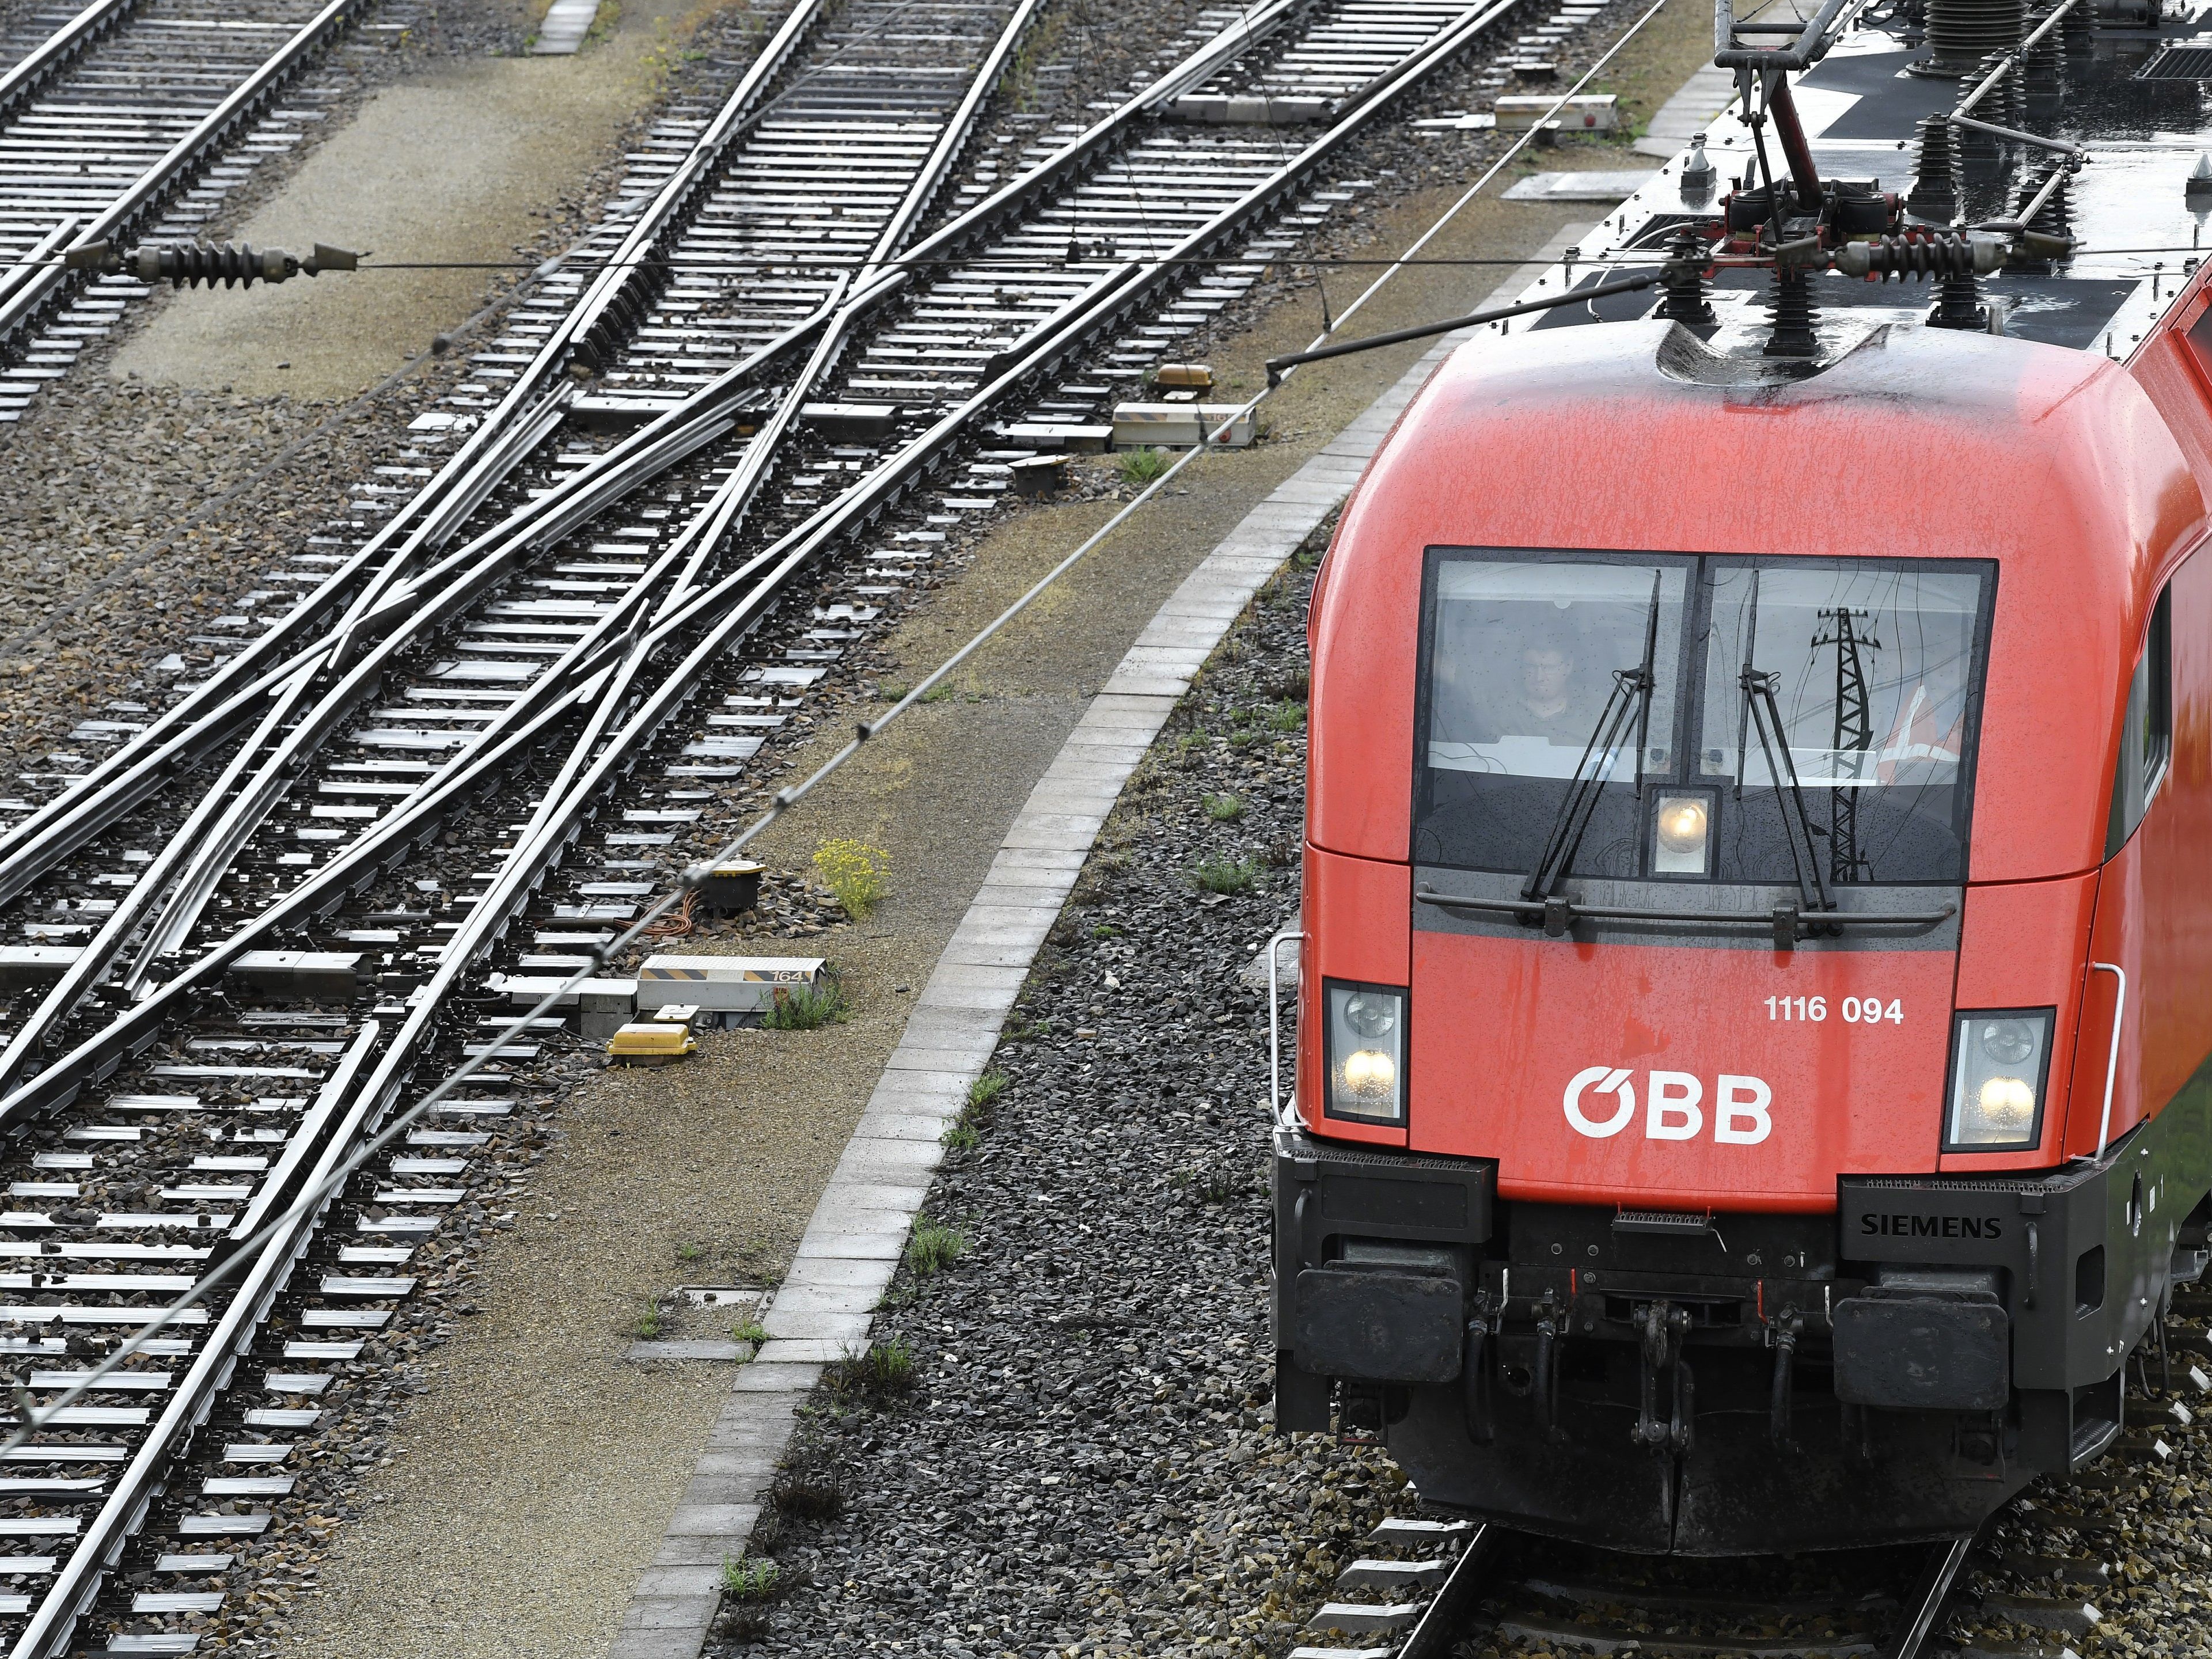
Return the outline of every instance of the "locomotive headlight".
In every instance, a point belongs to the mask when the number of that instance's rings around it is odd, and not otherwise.
[[[2020,1150],[2033,1147],[2039,1142],[2041,1108],[2047,1074],[2053,1011],[2048,1010],[1960,1012],[1955,1017],[1951,1060],[1951,1086],[1943,1146],[1949,1151]]]
[[[1395,1125],[1405,1121],[1403,1073],[1407,994],[1405,989],[1324,981],[1324,1060],[1327,1074],[1326,1115]]]
[[[1662,793],[1657,797],[1653,821],[1652,870],[1656,875],[1702,875],[1707,872],[1711,811],[1711,802],[1702,794]]]

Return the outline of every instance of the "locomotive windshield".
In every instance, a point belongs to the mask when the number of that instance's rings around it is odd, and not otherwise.
[[[1417,862],[1526,872],[1540,860],[1577,775],[1600,779],[1600,800],[1568,867],[1573,874],[1778,884],[1795,879],[1789,842],[1799,801],[1834,884],[1962,881],[1978,682],[1991,572],[1978,563],[1434,552],[1423,632],[1423,755],[1416,803]],[[1694,859],[1671,830],[1695,823]]]

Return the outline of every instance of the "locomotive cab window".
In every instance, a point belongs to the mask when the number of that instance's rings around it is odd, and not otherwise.
[[[2115,854],[2136,829],[2166,775],[2172,741],[2169,591],[2158,600],[2129,687],[2112,793],[2106,856]]]
[[[1793,880],[1790,835],[1808,823],[1834,883],[1951,883],[1964,880],[1974,739],[1994,570],[1981,562],[1834,561],[1431,550],[1424,622],[1414,855],[1419,863],[1524,873],[1535,865],[1577,779],[1598,795],[1567,872],[1601,878],[1777,884]]]

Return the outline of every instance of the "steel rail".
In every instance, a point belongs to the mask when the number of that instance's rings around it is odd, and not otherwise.
[[[85,227],[71,246],[109,240],[127,233],[144,210],[177,185],[187,172],[304,60],[373,0],[329,0],[329,3],[137,178],[136,181]],[[0,303],[0,339],[8,338],[21,328],[73,274],[58,264],[40,267]]]
[[[125,982],[134,988],[143,981],[155,959],[183,945],[231,860],[285,793],[310,747],[317,745],[351,709],[376,689],[377,673],[349,675],[286,738],[231,808],[195,838],[191,858]],[[865,271],[892,256],[955,165],[984,100],[994,91],[1018,43],[1032,21],[1040,0],[1018,0],[947,119],[943,131],[862,262]],[[714,535],[698,540],[694,563],[670,601],[687,586],[716,538],[733,526],[775,461],[779,444],[860,312],[843,304],[848,281],[842,274],[822,309],[832,313],[821,342],[768,422],[747,446],[739,465],[737,486],[717,492],[722,519]],[[20,1073],[15,1052],[37,1027],[39,1036],[75,1001],[50,997],[0,1057],[0,1089]],[[413,613],[413,625],[383,640],[370,659],[385,664],[419,629],[422,619],[444,614],[437,604]],[[78,995],[106,969],[81,960],[72,977]],[[278,718],[288,715],[307,693],[305,678],[293,681]],[[104,927],[100,939],[118,949],[128,931]],[[368,616],[378,594],[374,588],[356,606],[356,617]],[[538,678],[556,686],[566,678],[550,671]],[[501,727],[516,714],[513,707],[495,726]],[[474,580],[479,594],[485,586],[480,574]]]
[[[91,1520],[32,1611],[30,1620],[10,1650],[10,1659],[46,1659],[65,1649],[77,1624],[99,1593],[110,1558],[118,1554],[159,1487],[168,1446],[199,1425],[249,1346],[298,1261],[312,1243],[322,1208],[337,1194],[333,1190],[321,1204],[293,1218],[289,1226],[262,1249],[171,1391],[161,1413],[118,1480],[115,1493]],[[354,1063],[378,1038],[380,1022],[366,1021],[347,1059]],[[315,1170],[321,1173],[343,1156],[344,1141],[327,1139]],[[343,1061],[332,1079],[349,1080],[352,1068]],[[161,1310],[149,1310],[150,1326]]]
[[[134,11],[139,0],[94,0],[0,76],[0,117],[10,112],[15,105],[49,78],[53,73]]]
[[[0,902],[3,902],[215,750],[253,718],[252,702],[286,683],[302,658],[302,639],[351,592],[401,526],[397,517],[313,592],[296,603],[287,617],[57,796],[0,834]],[[1143,90],[1024,173],[929,235],[905,257],[916,260],[939,259],[1021,211],[1027,203],[1081,170],[1131,124],[1215,73],[1273,33],[1311,0],[1274,0],[1238,19]],[[704,417],[753,381],[742,365],[692,394],[585,471],[594,477],[665,437],[676,442],[684,424]],[[469,443],[486,446],[532,388],[550,378],[562,361],[567,333],[543,348]],[[480,500],[498,481],[463,467],[471,453],[466,447],[401,513],[410,518],[453,472],[447,490],[474,489]],[[513,534],[522,515],[555,514],[569,494],[590,481],[581,474],[523,509],[503,528]],[[871,305],[910,280],[911,271],[902,267],[880,276]],[[364,629],[389,621],[398,599],[357,625]],[[821,327],[828,315],[818,311],[801,328]],[[661,198],[660,210],[677,210],[676,194]],[[437,580],[446,571],[433,570],[421,580]],[[802,335],[779,343],[804,343]]]
[[[253,689],[276,700],[259,720],[259,736],[242,747],[137,883],[122,896],[100,931],[0,1050],[0,1090],[15,1085],[56,1027],[106,975],[154,906],[174,890],[158,927],[136,959],[125,983],[135,991],[159,957],[182,939],[184,910],[196,915],[229,861],[305,763],[306,757],[375,685],[393,657],[456,616],[505,579],[542,541],[567,532],[557,524],[527,524],[484,550],[439,592],[391,619],[402,625],[379,633],[364,655],[348,658],[363,635],[354,632],[288,660]],[[639,488],[729,428],[726,422],[684,428],[681,445],[663,445],[629,471],[609,469],[599,479],[601,495],[614,500]],[[349,665],[339,682],[303,719],[297,714],[319,671]],[[544,676],[514,707],[531,710],[558,690],[557,682]],[[251,781],[241,784],[246,767],[288,719],[291,721]],[[788,337],[772,343],[732,374],[745,373],[782,356]],[[227,708],[233,716],[262,708],[263,696],[248,693]],[[148,760],[146,782],[158,786],[161,754]],[[98,830],[86,823],[78,842]]]
[[[1482,1600],[1490,1571],[1503,1547],[1504,1531],[1494,1523],[1480,1522],[1463,1544],[1461,1553],[1398,1652],[1395,1659],[1447,1659],[1463,1634],[1468,1619]]]
[[[1312,4],[1314,0],[1273,0],[1243,15],[1177,64],[1017,178],[954,217],[902,256],[902,264],[877,279],[886,289],[906,285],[922,266],[952,257],[961,248],[1021,214],[1036,196],[1078,176],[1131,126],[1217,73]]]
[[[1363,89],[1334,124],[1162,257],[1123,262],[1100,277],[1078,302],[1000,356],[1004,367],[960,404],[831,503],[828,503],[755,560],[696,597],[655,630],[670,630],[711,619],[721,607],[735,602],[732,588],[764,559],[812,557],[865,519],[888,506],[975,426],[981,414],[1030,377],[1056,365],[1174,273],[1176,262],[1233,234],[1294,187],[1297,180],[1349,140],[1390,102],[1514,9],[1519,0],[1494,0],[1479,10],[1474,8]]]
[[[1036,332],[1007,355],[1016,360],[853,488],[656,623],[637,650],[648,658],[691,629],[704,627],[707,632],[646,702],[652,717],[634,720],[610,751],[632,757],[660,720],[685,698],[719,655],[763,619],[790,580],[854,527],[888,506],[975,424],[981,416],[1030,377],[1073,350],[1136,301],[1146,285],[1146,264],[1153,263],[1152,280],[1172,264],[1132,260],[1115,268],[1093,286],[1088,302]],[[1495,0],[1487,8],[1469,12],[1369,85],[1336,124],[1185,240],[1176,254],[1232,233],[1349,138],[1394,98],[1514,8],[1518,0]],[[519,836],[511,862],[532,856],[532,848]]]
[[[253,699],[291,678],[292,663],[256,678],[253,673],[321,623],[360,587],[364,576],[397,541],[399,553],[376,572],[368,591],[378,598],[422,550],[439,547],[559,422],[567,391],[544,392],[559,374],[577,324],[572,311],[453,457],[337,570],[294,605],[286,617],[70,787],[0,836],[0,899],[13,896],[24,884],[228,739],[252,714],[228,702],[234,696]],[[719,121],[734,120],[774,74],[775,63],[757,61],[725,105]],[[805,0],[763,54],[776,56],[818,12],[823,0]],[[0,302],[39,258],[58,250],[64,240],[58,232],[0,285]],[[640,228],[652,228],[676,210],[673,192],[664,191],[640,217]],[[163,749],[163,738],[198,719],[194,742]],[[350,617],[341,626],[337,659],[343,660],[357,621]],[[111,12],[137,0],[98,0],[71,27],[105,7]],[[105,797],[101,810],[87,815],[70,811],[96,793]],[[27,846],[33,849],[27,860],[15,855]]]
[[[1982,1532],[1986,1532],[1990,1523],[1986,1522],[1979,1532],[1957,1538],[1936,1549],[1905,1601],[1904,1619],[1892,1641],[1884,1644],[1880,1659],[1917,1659],[1939,1628],[1942,1617]]]
[[[21,261],[7,268],[4,275],[0,275],[0,301],[3,301],[49,260],[55,258],[69,243],[83,221],[81,215],[72,215],[63,217],[32,247]]]
[[[565,388],[538,402],[561,372],[580,320],[573,308],[441,471],[317,588],[297,602],[276,627],[252,642],[202,684],[32,815],[0,833],[0,901],[20,890],[24,876],[15,854],[40,839],[75,805],[115,781],[122,811],[137,804],[161,782],[226,740],[246,715],[221,707],[229,695],[254,696],[269,684],[252,674],[313,629],[359,587],[364,574],[398,541],[403,557],[441,545],[559,419]],[[128,775],[174,732],[191,720],[214,718],[202,742],[163,754],[158,776]],[[717,125],[738,119],[775,72],[757,61],[723,106]],[[30,858],[30,875],[82,844],[87,836],[79,830],[54,836]],[[680,209],[681,193],[664,189],[640,217],[638,231],[653,228]],[[751,381],[725,377],[701,391],[687,407],[699,415]],[[763,53],[781,53],[793,22],[804,23],[818,13],[823,0],[805,0]],[[634,447],[668,430],[672,422],[657,422],[631,439]],[[110,812],[90,832],[105,828],[118,813]]]
[[[404,1088],[419,1043],[433,1030],[442,1007],[438,986],[450,987],[568,844],[575,823],[617,772],[628,770],[663,721],[692,696],[717,657],[764,617],[792,576],[812,562],[861,514],[887,506],[981,409],[1117,316],[1169,267],[1127,262],[1093,287],[1093,303],[1031,333],[1023,350],[957,411],[907,447],[906,466],[890,463],[641,637],[625,636],[621,664],[547,710],[540,726],[582,704],[592,711],[551,787],[498,878],[441,957],[438,974],[325,1145],[317,1169],[318,1182]],[[209,983],[246,948],[295,918],[336,902],[377,865],[395,861],[455,805],[535,751],[533,727],[480,746],[300,885],[0,1105],[0,1123],[20,1124],[27,1114],[58,1104],[158,1036],[162,1018],[190,989]],[[131,1502],[119,1491],[95,1522],[105,1551],[78,1548],[16,1652],[30,1659],[66,1612],[70,1623],[97,1588],[102,1559],[126,1534],[189,1407],[179,1400],[134,1459]],[[1273,199],[1283,183],[1322,160],[1409,83],[1407,71],[1425,72],[1511,6],[1507,0],[1446,30],[1378,82],[1330,131],[1187,239],[1185,246],[1229,234]],[[608,731],[649,659],[703,623],[706,631],[616,732]],[[282,1252],[272,1245],[257,1255],[252,1285],[265,1285]],[[195,1362],[210,1375],[225,1345],[210,1340]],[[240,1293],[225,1313],[226,1322],[264,1297]],[[662,569],[682,550],[681,541],[665,550]],[[774,560],[767,578],[752,580]]]
[[[802,37],[819,18],[827,0],[800,0],[724,106],[657,192],[650,208],[642,215],[573,307],[561,333],[563,346],[573,342],[577,364],[595,374],[609,365],[609,333],[617,322],[626,325],[644,311],[645,302],[636,298],[635,267],[650,259],[672,230],[681,228],[701,187],[717,173],[730,143],[749,132],[756,118],[753,106],[760,93],[788,61]]]
[[[735,424],[723,406],[767,374],[828,319],[824,310],[802,322],[600,456],[557,489],[515,508],[507,519],[429,571],[396,583],[341,636],[302,642],[318,620],[343,600],[343,580],[358,580],[390,544],[364,545],[339,573],[212,677],[67,790],[0,836],[0,901],[3,902],[215,750],[254,717],[257,699],[275,693],[297,669],[334,647],[341,658],[404,621],[423,586],[448,579],[499,540],[528,536],[533,545],[562,534],[654,478]],[[483,465],[507,465],[501,455]]]
[[[733,613],[743,586],[762,569],[781,564],[785,575],[811,562],[837,538],[892,504],[991,405],[1035,373],[1064,358],[1176,268],[1175,260],[1236,231],[1360,130],[1394,98],[1512,9],[1516,0],[1498,0],[1480,11],[1471,10],[1369,85],[1335,123],[1160,259],[1122,264],[1094,284],[1088,301],[1018,345],[996,378],[843,495],[655,626],[656,640]],[[160,1017],[171,1002],[304,910],[343,895],[364,862],[449,800],[454,791],[478,785],[490,760],[513,751],[513,738],[475,751],[284,896],[101,1030],[88,1034],[44,1070],[0,1096],[0,1133],[15,1129],[36,1115],[60,1105],[158,1036]],[[1218,41],[1162,78],[1165,87],[1218,66]],[[1065,149],[1033,170],[1042,183],[1057,181],[1066,155]],[[1247,40],[1265,15],[1256,15],[1250,24],[1224,32],[1225,40]],[[757,622],[764,599],[734,613],[745,627]],[[647,430],[673,424],[690,405],[688,401]],[[1148,105],[1149,93],[1123,107]],[[1297,0],[1278,0],[1285,10]],[[774,579],[763,592],[773,598]]]
[[[625,673],[694,628],[706,630],[607,747],[557,816],[550,789],[538,813],[546,828],[518,840],[503,871],[534,867],[567,844],[569,830],[617,768],[626,771],[659,726],[690,695],[720,655],[763,619],[791,580],[859,523],[889,504],[951,445],[973,428],[981,415],[1041,368],[1058,360],[1111,321],[1147,286],[1143,262],[1128,262],[1095,284],[1089,304],[1032,335],[1018,360],[854,488],[659,622],[624,662]],[[1200,246],[1232,232],[1353,135],[1393,99],[1514,8],[1518,0],[1498,0],[1480,11],[1472,10],[1375,81],[1329,130],[1186,240],[1182,246]],[[493,908],[480,900],[471,918]],[[459,953],[449,946],[441,967]]]

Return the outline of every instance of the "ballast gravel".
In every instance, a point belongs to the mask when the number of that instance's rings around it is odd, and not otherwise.
[[[1247,981],[1245,969],[1296,905],[1304,754],[1304,620],[1311,563],[1301,558],[1255,602],[1131,782],[1024,994],[991,1071],[1003,1091],[970,1114],[974,1146],[950,1153],[920,1233],[958,1256],[932,1273],[912,1250],[879,1324],[878,1365],[836,1376],[809,1408],[781,1502],[756,1540],[779,1564],[771,1595],[728,1601],[709,1651],[726,1656],[890,1650],[971,1656],[1103,1653],[1276,1655],[1401,1483],[1386,1459],[1316,1438],[1275,1438],[1268,1423],[1266,994]]]

